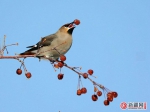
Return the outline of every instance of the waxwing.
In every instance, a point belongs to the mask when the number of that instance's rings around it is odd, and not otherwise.
[[[56,60],[61,56],[59,55],[63,55],[68,52],[68,51],[71,47],[73,39],[72,38],[72,34],[75,27],[75,26],[74,22],[70,22],[72,23],[68,23],[60,27],[58,31],[56,33],[46,36],[42,38],[41,39],[37,44],[30,46],[26,47],[29,48],[30,48],[30,49],[20,54],[21,55],[34,55],[40,59],[46,57],[46,59],[50,59],[55,61]]]

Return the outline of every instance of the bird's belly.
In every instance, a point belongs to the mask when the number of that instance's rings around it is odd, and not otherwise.
[[[67,41],[64,40],[60,42],[61,41],[55,41],[52,43],[50,44],[52,45],[42,48],[44,49],[41,48],[39,52],[39,55],[42,56],[46,56],[48,58],[52,58],[54,60],[58,58],[59,58],[59,56],[66,53],[70,48],[72,44],[72,39],[69,39],[69,42],[67,38]]]

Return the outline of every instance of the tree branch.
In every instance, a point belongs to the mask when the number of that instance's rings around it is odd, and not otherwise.
[[[95,92],[93,96],[92,94],[92,100],[95,101],[99,98],[96,96],[101,96],[102,94],[102,92],[98,90],[97,86],[103,90],[104,94],[104,97],[106,93],[107,95],[107,100],[104,101],[104,105],[109,105],[109,102],[112,102],[113,98],[116,98],[118,96],[117,92],[113,92],[108,89],[102,85],[96,82],[89,77],[91,76],[95,77],[92,75],[93,73],[93,69],[91,74],[89,71],[87,72],[89,73],[82,73],[80,70],[82,69],[79,67],[73,67],[69,66],[65,63],[63,62],[67,59],[66,58],[64,55],[62,59],[61,60],[61,56],[62,56],[56,48],[61,45],[67,43],[65,42],[64,42],[61,44],[47,51],[43,51],[39,53],[40,47],[38,50],[37,54],[33,55],[22,55],[8,56],[4,56],[4,51],[6,50],[8,54],[7,48],[8,46],[17,45],[19,44],[17,43],[15,44],[5,45],[5,40],[6,36],[4,36],[4,44],[2,48],[1,50],[0,48],[0,59],[14,59],[18,60],[21,64],[20,69],[16,72],[19,76],[22,72],[21,67],[23,66],[25,73],[25,74],[27,78],[31,78],[31,73],[27,71],[27,70],[24,63],[24,59],[26,58],[30,58],[32,57],[34,58],[41,53],[47,52],[51,50],[56,50],[60,56],[60,60],[53,60],[49,58],[45,57],[47,56],[41,57],[50,61],[53,67],[61,69],[64,66],[69,69],[73,71],[77,74],[79,75],[79,80],[78,85],[79,87],[77,91],[77,95],[85,94],[87,90],[85,91],[86,88],[80,88],[80,83],[82,84],[81,80],[81,76],[86,79],[87,79],[92,82],[92,83],[94,86],[94,92]],[[83,89],[85,90],[82,93],[81,90]],[[24,58],[23,60],[20,60],[20,58]],[[60,80],[64,77],[62,76],[61,76]],[[42,42],[42,39],[41,40]]]
[[[13,59],[22,58],[35,57],[35,55],[17,55],[15,56],[0,56],[0,59]]]

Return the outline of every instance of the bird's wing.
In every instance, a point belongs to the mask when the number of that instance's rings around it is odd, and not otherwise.
[[[31,49],[27,50],[28,51],[32,51],[37,50],[42,47],[51,45],[51,43],[56,37],[57,39],[57,35],[53,34],[52,35],[48,35],[48,36],[42,38],[41,41],[40,41],[35,45],[30,46],[26,47]]]

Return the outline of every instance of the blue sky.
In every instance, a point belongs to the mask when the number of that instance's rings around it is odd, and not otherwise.
[[[81,21],[80,25],[76,27],[73,33],[73,44],[70,50],[66,55],[68,65],[73,66],[82,66],[82,71],[85,72],[89,69],[94,69],[94,75],[97,76],[96,81],[113,91],[117,91],[119,95],[117,99],[116,99],[107,107],[102,104],[105,99],[104,96],[100,97],[96,103],[91,100],[91,96],[93,93],[93,86],[91,82],[87,80],[82,80],[83,85],[87,88],[88,92],[84,95],[78,96],[76,94],[78,78],[78,75],[64,67],[63,71],[65,75],[63,80],[59,81],[57,78],[58,70],[56,73],[48,61],[43,61],[39,62],[37,58],[29,58],[25,60],[26,67],[32,74],[32,78],[28,80],[23,73],[20,77],[15,73],[16,69],[20,67],[20,63],[15,60],[0,60],[0,112],[59,112],[57,111],[66,112],[97,112],[101,111],[106,112],[114,111],[121,112],[120,105],[121,102],[147,102],[148,106],[150,102],[149,96],[150,92],[149,86],[150,72],[150,0],[97,0],[89,1],[85,0],[79,1],[71,1],[67,0],[61,1],[39,0],[28,0],[24,1],[16,0],[0,0],[0,40],[2,43],[3,35],[7,35],[6,42],[8,44],[19,42],[19,46],[13,46],[8,48],[10,56],[27,50],[26,46],[32,45],[39,41],[41,37],[51,34],[56,32],[61,25],[72,21],[77,18]]]

